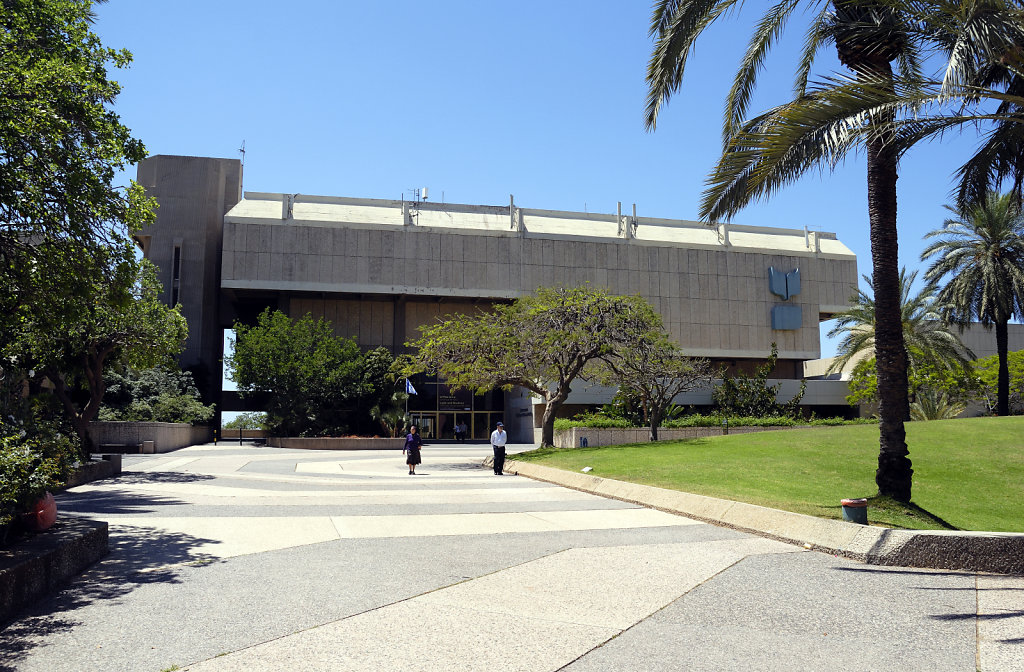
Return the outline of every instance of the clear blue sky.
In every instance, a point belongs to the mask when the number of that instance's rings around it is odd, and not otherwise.
[[[511,193],[522,207],[614,212],[617,200],[644,216],[696,219],[704,179],[720,153],[722,103],[762,3],[747,3],[743,12],[724,21],[699,42],[682,90],[662,113],[656,133],[647,133],[643,124],[650,3],[625,1],[409,2],[181,0],[175,3],[113,0],[97,7],[97,30],[107,46],[130,49],[136,60],[130,69],[114,74],[124,87],[115,109],[151,153],[234,157],[245,140],[245,190],[396,199],[413,188],[428,186],[432,200],[505,205]],[[833,173],[811,174],[767,202],[755,204],[734,218],[735,223],[832,231],[857,254],[860,273],[870,272],[865,166],[862,157],[853,157]],[[953,172],[975,147],[975,136],[917,147],[901,164],[899,187],[900,260],[910,268],[918,268],[923,234],[943,223]],[[790,97],[794,57],[802,39],[801,24],[796,22],[770,60],[751,109],[756,112]],[[823,74],[839,67],[833,58],[820,62]],[[834,346],[823,341],[823,357],[832,354]]]

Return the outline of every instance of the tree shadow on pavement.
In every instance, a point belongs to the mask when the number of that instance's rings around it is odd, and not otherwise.
[[[147,484],[192,483],[199,481],[216,479],[214,476],[199,474],[187,474],[171,472],[137,472],[122,475],[104,482],[104,487],[82,491],[67,491],[58,495],[58,506],[61,511],[92,516],[96,514],[134,514],[151,513],[155,507],[164,507],[186,503],[169,496],[138,492],[138,490],[119,490],[118,486],[128,487]]]
[[[156,483],[161,484],[190,483],[206,480],[215,480],[216,476],[206,474],[179,472],[164,472],[155,471],[151,472],[124,472],[115,478],[103,481],[104,484],[119,485],[132,485]]]
[[[159,583],[172,584],[181,583],[184,566],[202,567],[216,561],[215,557],[194,551],[202,544],[217,543],[213,540],[143,527],[118,526],[110,538],[110,554],[73,579],[66,587],[22,609],[12,620],[0,625],[0,672],[13,672],[18,669],[20,661],[30,656],[33,649],[45,645],[48,636],[72,631],[87,620],[86,614],[77,612],[96,603],[119,599],[142,586]]]

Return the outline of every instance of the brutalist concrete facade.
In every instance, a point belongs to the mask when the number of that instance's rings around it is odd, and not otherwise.
[[[155,197],[159,205],[156,222],[138,236],[146,257],[159,268],[158,276],[163,286],[161,299],[170,305],[180,304],[189,327],[189,337],[179,360],[183,368],[193,369],[197,383],[206,399],[219,401],[223,342],[223,328],[219,313],[221,293],[220,283],[223,217],[241,198],[242,170],[238,160],[177,156],[155,156],[139,163],[137,180],[151,197]]]
[[[393,347],[416,335],[415,327],[436,315],[437,309],[422,306],[408,309],[403,326],[395,322],[392,297],[442,299],[445,312],[468,310],[481,299],[502,300],[531,293],[539,286],[592,284],[620,294],[642,294],[660,312],[671,334],[690,354],[718,358],[764,358],[772,342],[777,342],[782,360],[805,360],[820,357],[818,319],[842,309],[857,283],[856,257],[831,234],[801,230],[730,226],[726,231],[691,222],[586,214],[499,207],[249,193],[225,216],[222,286],[239,292],[272,290],[310,297],[301,303],[302,312],[348,315],[350,333],[364,344]],[[767,279],[770,268],[801,271],[801,292],[785,302],[770,292]],[[799,308],[802,325],[795,330],[771,329],[772,308],[783,303]],[[328,299],[339,292],[359,299]]]
[[[574,286],[586,283],[618,293],[643,295],[660,312],[671,335],[692,355],[709,357],[721,364],[747,370],[766,356],[773,342],[779,346],[779,378],[799,378],[804,361],[820,357],[819,320],[843,309],[857,282],[856,256],[831,234],[804,229],[716,225],[624,215],[525,209],[515,205],[493,206],[261,193],[240,193],[241,166],[233,160],[156,156],[139,164],[140,182],[161,202],[160,220],[145,233],[147,253],[160,267],[167,287],[176,244],[182,246],[180,292],[193,333],[200,333],[201,346],[191,345],[184,359],[219,367],[219,333],[236,319],[251,320],[264,306],[278,307],[296,318],[307,313],[330,320],[337,332],[353,338],[363,347],[385,346],[399,353],[419,333],[416,328],[450,312],[471,312],[533,292],[539,286]],[[531,440],[533,422],[529,398],[520,391],[506,395],[504,412],[513,440]],[[790,285],[768,287],[770,270],[775,278],[789,278]]]

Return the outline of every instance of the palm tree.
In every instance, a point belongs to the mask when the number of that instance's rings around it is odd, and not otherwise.
[[[899,274],[901,319],[904,341],[907,348],[909,369],[915,369],[926,363],[945,369],[963,369],[975,355],[962,344],[958,335],[951,331],[942,313],[942,307],[937,298],[937,287],[930,283],[912,297],[910,293],[918,271],[909,272],[902,267]],[[872,295],[858,288],[856,294],[850,298],[850,308],[835,315],[836,323],[827,335],[831,338],[843,336],[837,347],[838,355],[828,369],[828,374],[840,371],[853,361],[874,352],[875,328],[875,303]],[[864,280],[870,291],[874,288],[871,275],[864,275]]]
[[[819,132],[801,143],[778,137],[770,129],[773,112],[740,124],[764,56],[800,4],[820,7],[807,33],[803,58],[797,72],[796,99],[791,108],[798,114],[811,97],[807,90],[808,77],[814,58],[824,44],[834,44],[841,62],[857,79],[889,92],[894,89],[893,60],[899,65],[902,74],[912,78],[919,75],[919,45],[911,37],[912,31],[900,22],[906,16],[888,3],[865,0],[860,2],[779,0],[760,19],[727,101],[725,128],[726,152],[711,178],[700,216],[708,220],[731,215],[755,198],[767,194],[826,159],[823,138]],[[909,502],[912,472],[903,425],[907,395],[907,357],[900,324],[896,216],[897,155],[891,148],[886,133],[866,140],[869,213],[875,290],[875,341],[879,391],[880,435],[879,467],[875,477],[881,494]],[[647,125],[653,129],[661,103],[681,84],[687,56],[700,32],[738,2],[734,0],[660,0],[655,7],[650,33],[658,37],[648,68]],[[778,153],[773,166],[747,139],[754,133],[770,139]],[[724,161],[741,157],[738,171],[723,170]],[[891,111],[868,123],[885,123],[893,120]]]
[[[937,238],[922,252],[922,260],[937,257],[925,273],[926,280],[937,283],[948,276],[948,282],[939,293],[939,300],[949,305],[948,317],[957,324],[966,325],[976,319],[986,326],[995,326],[999,370],[997,388],[997,415],[1009,415],[1009,375],[1007,363],[1008,338],[1007,325],[1010,319],[1024,316],[1024,214],[1014,194],[997,195],[991,192],[983,203],[961,211],[949,208],[956,216],[945,221],[942,228],[928,233],[925,238]]]
[[[868,198],[875,307],[875,343],[879,393],[880,447],[876,481],[880,493],[902,501],[910,501],[912,471],[905,439],[904,421],[907,396],[907,355],[900,318],[896,186],[899,154],[920,137],[940,132],[941,126],[900,125],[899,112],[910,101],[925,99],[920,64],[926,48],[937,48],[932,38],[941,22],[944,36],[956,36],[945,79],[951,82],[972,81],[978,64],[989,58],[989,36],[998,32],[1000,11],[1010,11],[1003,0],[932,0],[778,0],[762,17],[750,42],[726,105],[725,152],[709,178],[700,216],[708,220],[729,217],[754,200],[767,197],[783,185],[824,164],[832,166],[854,148],[864,147],[867,160]],[[651,34],[657,38],[648,69],[647,126],[653,129],[661,104],[681,85],[687,57],[700,33],[727,11],[742,4],[737,0],[658,0],[652,19]],[[740,123],[766,52],[799,6],[818,10],[806,34],[804,54],[797,72],[795,100]],[[815,56],[827,43],[835,46],[840,61],[853,76],[828,79],[813,89],[806,82]],[[963,9],[950,21],[951,8]]]

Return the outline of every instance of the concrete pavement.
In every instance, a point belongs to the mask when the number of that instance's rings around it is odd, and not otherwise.
[[[61,510],[110,522],[112,553],[65,590],[27,610],[0,632],[0,670],[163,670],[176,666],[198,672],[233,670],[675,670],[829,670],[1024,670],[1024,579],[971,573],[874,567],[650,509],[519,477],[497,477],[479,466],[490,450],[485,446],[427,446],[418,476],[408,476],[398,451],[327,453],[219,444],[127,460],[123,477],[76,488],[60,497]]]

